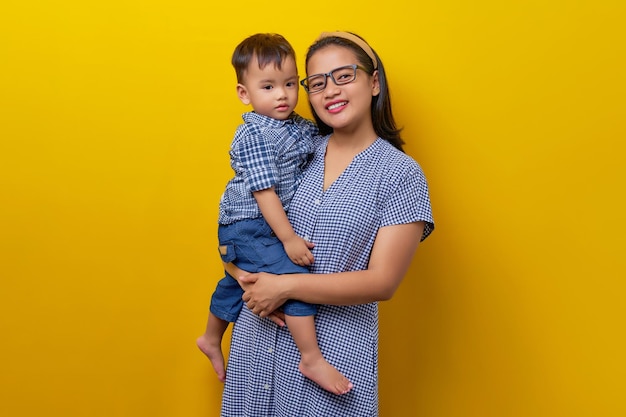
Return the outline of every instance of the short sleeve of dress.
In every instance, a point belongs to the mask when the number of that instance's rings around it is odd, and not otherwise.
[[[425,227],[421,239],[422,240],[429,236],[434,229],[434,224],[427,182],[425,177],[419,165],[415,164],[412,168],[407,170],[389,195],[383,208],[381,227],[398,224],[403,224],[421,221],[425,222]]]
[[[266,139],[261,129],[257,126],[246,124],[237,131],[237,135],[241,135],[239,140],[237,149],[235,150],[242,176],[247,187],[252,192],[268,189],[276,184],[278,176],[276,164],[275,149],[271,142]]]

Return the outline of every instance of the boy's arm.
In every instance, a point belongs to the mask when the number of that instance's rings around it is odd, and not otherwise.
[[[308,242],[296,234],[289,221],[278,196],[273,187],[268,189],[252,192],[263,216],[271,228],[283,245],[290,259],[295,263],[299,265],[310,265],[314,260],[313,256],[310,250],[313,246],[312,242]]]

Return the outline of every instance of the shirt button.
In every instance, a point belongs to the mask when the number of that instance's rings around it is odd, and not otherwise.
[[[319,199],[315,199],[314,202],[315,205],[319,205],[321,204],[321,200]]]
[[[263,388],[266,390],[269,390],[270,386],[269,384],[265,384]]]
[[[271,354],[272,352],[273,354],[273,349],[272,348],[268,348],[267,352]]]

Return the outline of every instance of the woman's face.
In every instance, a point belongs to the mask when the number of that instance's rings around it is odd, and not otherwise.
[[[337,86],[328,76],[324,90],[309,95],[309,99],[313,108],[322,121],[332,128],[336,132],[340,130],[353,131],[367,127],[372,127],[371,110],[372,97],[379,93],[378,72],[371,76],[361,69],[357,69],[356,78],[353,82]],[[335,69],[344,66],[354,64],[361,65],[353,51],[345,47],[334,45],[329,45],[315,52],[309,59],[307,66],[307,76],[318,74],[326,74]]]

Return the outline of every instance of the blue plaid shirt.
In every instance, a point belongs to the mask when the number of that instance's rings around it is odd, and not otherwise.
[[[225,225],[239,220],[259,218],[262,214],[252,193],[273,187],[281,201],[285,211],[289,210],[289,205],[310,155],[313,151],[313,136],[319,133],[314,123],[294,113],[287,120],[278,120],[252,112],[243,114],[244,123],[237,128],[229,153],[232,168],[236,174],[228,183],[220,201],[218,223]]]

